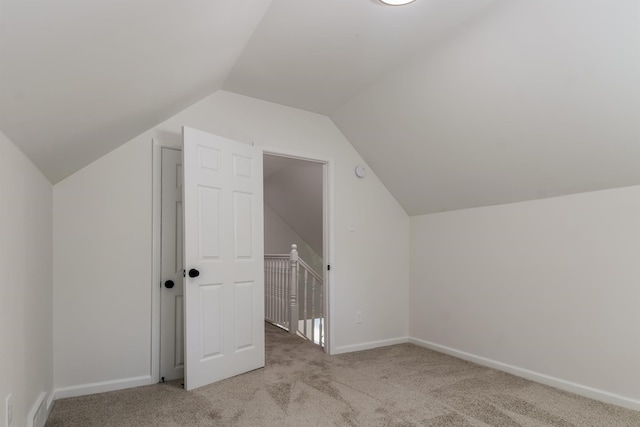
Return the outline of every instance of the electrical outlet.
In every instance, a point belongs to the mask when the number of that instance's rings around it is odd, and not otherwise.
[[[5,411],[6,417],[5,426],[7,427],[11,427],[13,419],[13,408],[12,395],[11,393],[6,397],[5,402]]]
[[[360,324],[363,323],[363,315],[362,311],[357,311],[356,314],[356,323]]]

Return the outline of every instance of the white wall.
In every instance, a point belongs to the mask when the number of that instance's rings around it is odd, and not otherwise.
[[[54,186],[54,381],[59,398],[84,392],[88,388],[93,391],[119,388],[119,384],[104,384],[111,381],[124,381],[139,384],[151,381],[150,351],[151,345],[151,188],[151,142],[138,140],[121,147]]]
[[[333,210],[331,253],[331,342],[334,353],[406,340],[408,332],[409,217],[372,172],[363,180],[354,177],[353,168],[363,161],[331,121],[324,116],[221,91],[208,97],[56,185],[54,191],[55,385],[67,395],[85,393],[101,388],[135,385],[149,376],[151,359],[150,335],[151,277],[151,139],[180,141],[181,125],[189,126],[244,142],[253,142],[264,147],[331,160],[333,164],[331,205]],[[358,309],[364,313],[364,324],[355,324],[355,313]],[[348,232],[350,223],[356,224],[356,232]]]
[[[640,187],[629,187],[541,200],[413,217],[411,221],[412,253],[410,304],[410,335],[421,343],[484,363],[500,362],[499,367],[593,397],[640,409],[640,308]]]
[[[52,345],[52,186],[27,158],[5,135],[0,133],[0,422],[5,423],[5,397],[11,392],[13,396],[13,426],[27,426],[27,415],[43,392],[47,402],[52,398],[53,383]]]
[[[289,254],[291,250],[291,245],[295,243],[300,257],[319,274],[323,275],[323,270],[322,255],[315,252],[312,247],[299,236],[265,201],[264,208],[264,248],[265,254]]]
[[[264,200],[295,232],[319,254],[323,254],[323,184],[324,166],[319,163],[281,157],[265,155]],[[280,166],[278,170],[269,173],[268,169],[276,164]]]

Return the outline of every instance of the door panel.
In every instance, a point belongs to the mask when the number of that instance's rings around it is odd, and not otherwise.
[[[253,348],[254,342],[253,331],[252,327],[253,321],[253,314],[251,309],[255,284],[254,282],[235,283],[235,305],[236,327],[236,340],[235,350],[241,350]]]
[[[199,272],[198,277],[187,277],[185,284],[185,319],[186,357],[185,388],[188,390],[264,366],[263,238],[262,187],[262,151],[251,146],[189,128],[183,128],[185,236],[185,264],[187,271],[195,267]]]
[[[198,219],[201,232],[197,237],[200,248],[200,260],[213,259],[220,259],[221,238],[220,231],[220,212],[221,204],[220,195],[221,191],[219,189],[202,186],[198,188]]]
[[[200,338],[203,343],[200,356],[200,361],[223,354],[223,327],[224,323],[222,318],[223,312],[223,284],[215,284],[213,285],[202,285],[199,287],[202,306],[202,325]]]
[[[252,212],[256,209],[253,205],[253,195],[240,193],[235,192],[234,195],[234,202],[233,207],[235,216],[234,227],[234,240],[235,256],[236,260],[244,259],[245,260],[251,260],[254,253],[252,245],[253,241],[252,218]]]
[[[161,329],[160,376],[167,380],[182,378],[184,374],[184,313],[183,290],[183,222],[182,190],[183,175],[181,150],[162,148],[161,153],[162,172],[161,251]],[[166,288],[165,283],[169,280],[173,282],[173,288]]]
[[[174,366],[180,369],[179,372],[180,376],[176,378],[183,378],[184,358],[184,303],[182,294],[175,297],[175,314],[174,321],[175,327]]]

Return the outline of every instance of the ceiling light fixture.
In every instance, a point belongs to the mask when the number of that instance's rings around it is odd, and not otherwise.
[[[416,0],[378,0],[382,3],[387,4],[385,5],[398,6],[405,5],[411,3]]]

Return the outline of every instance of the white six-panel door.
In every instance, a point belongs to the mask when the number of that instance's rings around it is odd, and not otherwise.
[[[161,335],[160,364],[160,377],[167,381],[184,377],[184,312],[183,289],[183,212],[182,199],[183,187],[182,154],[181,150],[164,147],[161,150],[162,179],[161,208],[161,307],[160,318],[161,322],[160,331]]]
[[[187,274],[185,282],[185,388],[189,390],[264,366],[263,213],[262,149],[186,127],[183,129],[184,209],[184,263]]]

